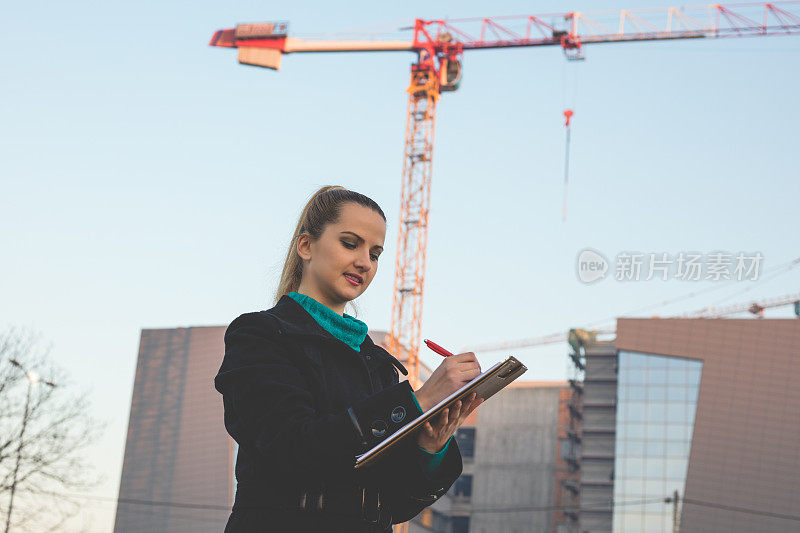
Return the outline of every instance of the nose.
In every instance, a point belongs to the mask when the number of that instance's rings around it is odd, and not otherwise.
[[[362,273],[368,271],[371,267],[371,262],[370,253],[368,249],[365,252],[358,254],[354,264]]]

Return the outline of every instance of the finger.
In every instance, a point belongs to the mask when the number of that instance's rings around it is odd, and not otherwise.
[[[455,404],[453,404],[453,411],[450,416],[450,418],[447,422],[448,427],[452,426],[453,424],[458,422],[459,418],[461,418],[461,414],[464,410],[464,404],[462,400],[457,400]]]
[[[468,413],[472,413],[479,405],[483,403],[483,399],[479,398],[472,402],[472,404],[468,412]]]
[[[462,365],[461,364],[460,371],[463,372],[469,372],[471,373],[476,371],[480,374],[480,366],[478,363],[474,363],[470,362],[471,363],[466,363]]]
[[[453,361],[459,366],[459,370],[463,371],[467,370],[472,369],[476,366],[480,369],[480,365],[478,360],[473,352],[467,352],[462,354],[458,354],[456,359]]]
[[[477,361],[477,359],[474,352],[464,352],[457,355],[456,361],[460,363],[464,363],[468,362],[471,363]]]
[[[474,408],[475,403],[474,394],[464,405],[463,409],[462,409],[460,418],[460,422],[463,422],[470,413],[471,413]]]
[[[460,400],[459,416],[463,415],[471,406],[477,394],[474,392],[468,396]]]
[[[459,417],[461,408],[461,401],[459,400],[454,403],[449,412],[449,414],[447,426],[449,427],[453,422],[455,420]]]
[[[468,414],[472,404],[472,394],[464,402],[460,410],[458,419],[459,423],[465,419]]]
[[[471,402],[466,414],[467,416],[473,412],[482,402],[482,399],[475,397]]]
[[[459,418],[463,410],[463,404],[462,400],[457,400],[454,405],[453,409],[452,414],[449,421],[451,424]]]
[[[478,399],[476,394],[471,402],[470,402],[464,418],[474,411],[483,401],[482,397]]]
[[[477,395],[477,393],[473,393],[470,400],[470,406],[474,406],[478,405],[481,399]]]

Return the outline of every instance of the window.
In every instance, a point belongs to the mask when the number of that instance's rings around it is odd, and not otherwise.
[[[469,474],[462,474],[455,482],[453,486],[453,497],[470,498],[471,496],[472,484],[473,476]]]
[[[577,443],[569,439],[560,439],[560,456],[562,460],[566,460],[570,458],[577,459],[578,452],[578,448]]]
[[[452,519],[452,533],[469,533],[469,516],[453,516]]]
[[[436,510],[432,509],[433,523],[433,530],[438,533],[443,533],[448,531],[449,521],[447,515]]]
[[[474,457],[475,433],[475,427],[459,427],[456,431],[455,438],[461,453],[462,457],[470,458]]]
[[[614,496],[616,502],[654,498],[654,503],[626,507],[619,505],[614,508],[612,529],[614,533],[640,533],[644,531],[672,531],[672,508],[659,501],[676,490],[680,493],[684,491],[700,378],[702,371],[702,362],[691,359],[624,351],[619,352],[619,382],[616,427],[616,441]]]

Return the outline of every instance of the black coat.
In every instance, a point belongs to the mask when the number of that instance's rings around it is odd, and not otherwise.
[[[323,487],[329,491],[351,491],[365,486],[378,489],[383,508],[391,511],[391,523],[407,522],[444,494],[462,473],[462,459],[456,440],[452,440],[434,478],[421,466],[416,438],[408,438],[370,467],[353,469],[354,457],[376,445],[419,414],[409,381],[399,382],[398,370],[408,373],[401,363],[367,336],[357,352],[328,332],[298,303],[285,294],[272,309],[243,314],[231,322],[225,333],[225,356],[213,385],[223,396],[225,429],[240,444],[234,472],[238,481],[236,499],[226,532],[270,531],[278,521],[296,533],[303,531],[390,531],[356,518],[307,512],[295,513],[271,509],[271,499],[263,495],[275,491],[288,495],[305,488]]]

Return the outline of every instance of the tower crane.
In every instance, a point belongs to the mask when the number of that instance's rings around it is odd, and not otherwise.
[[[708,306],[695,311],[676,316],[676,318],[719,318],[744,313],[749,313],[759,318],[763,318],[765,309],[775,308],[788,306],[792,305],[796,316],[800,317],[800,292],[779,297],[764,299],[722,307]]]
[[[391,353],[406,352],[411,385],[419,388],[419,350],[430,201],[430,192],[436,106],[442,93],[455,91],[461,81],[463,52],[514,47],[555,46],[562,49],[568,60],[584,59],[584,46],[591,44],[799,34],[800,30],[800,1],[673,7],[595,12],[574,12],[445,20],[415,20],[412,26],[401,30],[411,30],[411,39],[299,39],[288,36],[288,22],[245,24],[215,32],[209,45],[238,49],[238,61],[243,64],[278,70],[284,54],[324,52],[413,52],[417,60],[411,65],[399,218],[391,326],[387,344]]]
[[[334,52],[412,52],[416,58],[411,66],[401,191],[391,326],[387,343],[390,353],[406,352],[411,386],[419,387],[419,350],[430,201],[430,192],[436,106],[442,93],[455,91],[461,81],[463,54],[468,51],[521,47],[547,46],[560,47],[568,60],[577,60],[585,58],[585,47],[590,44],[799,34],[800,30],[800,1],[638,9],[597,12],[573,12],[447,20],[416,20],[406,29],[412,35],[402,39],[301,39],[289,37],[287,22],[244,24],[215,32],[209,45],[238,49],[238,61],[242,64],[279,70],[283,54]]]

